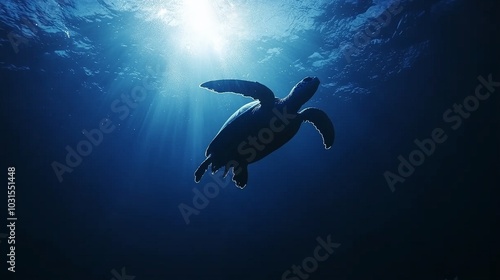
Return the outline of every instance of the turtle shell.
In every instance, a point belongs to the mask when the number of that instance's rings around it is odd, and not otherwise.
[[[262,127],[267,124],[265,121],[265,115],[270,115],[264,113],[261,105],[259,101],[254,101],[244,105],[230,116],[226,122],[223,125],[206,150],[206,156],[218,154],[217,155],[236,153],[238,145],[247,139]],[[230,158],[226,160],[236,159],[238,155],[234,155]]]

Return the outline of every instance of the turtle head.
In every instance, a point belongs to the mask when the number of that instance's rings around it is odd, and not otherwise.
[[[292,112],[297,112],[303,104],[307,102],[315,93],[320,83],[319,79],[316,77],[306,77],[295,85],[287,96],[282,100],[287,104]]]

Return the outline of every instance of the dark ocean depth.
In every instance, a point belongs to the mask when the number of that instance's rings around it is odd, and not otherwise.
[[[498,1],[437,0],[307,1],[185,0],[181,1],[65,0],[36,1],[4,0],[0,2],[1,173],[5,184],[0,190],[0,279],[137,280],[250,280],[331,280],[406,279],[455,280],[500,279],[499,205],[500,141],[500,58]],[[317,77],[321,82],[313,97],[300,108],[315,107],[325,112],[335,127],[335,144],[327,150],[317,129],[307,121],[287,144],[248,167],[248,184],[241,190],[232,180],[234,169],[223,179],[224,167],[213,175],[210,168],[197,184],[193,174],[205,158],[205,150],[230,115],[253,99],[232,93],[219,94],[200,87],[203,82],[225,79],[256,81],[270,88],[277,98],[284,98],[304,77]],[[269,128],[256,138],[265,143]]]

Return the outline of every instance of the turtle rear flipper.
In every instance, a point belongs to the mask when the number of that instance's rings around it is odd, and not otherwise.
[[[335,133],[333,124],[325,112],[316,108],[306,108],[299,113],[303,120],[309,122],[314,125],[314,126],[318,131],[322,137],[325,149],[330,149],[333,144],[335,136]]]
[[[240,164],[238,167],[234,167],[233,170],[233,176],[232,181],[235,182],[236,186],[241,189],[242,189],[246,186],[248,179],[248,172],[247,165]]]
[[[223,178],[227,178],[226,177],[229,171],[229,167],[226,163],[225,168],[223,175]]]
[[[196,183],[200,182],[201,179],[204,174],[208,168],[208,167],[212,162],[211,158],[209,155],[200,165],[195,172],[195,181]]]

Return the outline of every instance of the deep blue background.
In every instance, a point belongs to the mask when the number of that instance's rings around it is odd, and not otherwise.
[[[114,13],[111,18],[87,22],[73,19],[72,25],[93,45],[88,54],[71,52],[72,46],[65,34],[44,34],[42,30],[15,54],[6,37],[8,30],[18,30],[8,22],[2,22],[1,69],[2,111],[2,168],[16,166],[17,224],[16,277],[29,275],[33,279],[112,279],[111,270],[124,268],[138,280],[169,279],[281,279],[283,272],[312,254],[319,236],[342,244],[327,261],[321,263],[310,279],[471,279],[498,279],[499,253],[498,207],[500,118],[498,111],[500,88],[455,132],[443,121],[442,114],[455,103],[461,103],[478,85],[477,77],[492,74],[494,80],[500,80],[497,10],[493,1],[441,1],[445,8],[437,15],[430,12],[438,1],[413,1],[379,37],[389,39],[384,45],[371,47],[349,64],[342,59],[318,69],[294,70],[287,59],[257,63],[263,56],[256,49],[281,45],[283,57],[304,57],[299,62],[307,66],[308,58],[317,48],[328,49],[321,32],[302,32],[300,44],[270,39],[257,42],[245,57],[255,56],[255,60],[242,61],[235,72],[210,69],[211,57],[197,64],[184,64],[181,57],[142,51],[140,41],[128,32],[136,19],[131,12]],[[194,170],[204,158],[204,150],[225,120],[237,109],[250,100],[239,96],[210,94],[196,86],[209,79],[242,78],[248,71],[250,80],[257,80],[271,87],[279,97],[285,96],[294,84],[310,73],[317,76],[325,83],[339,82],[331,88],[322,87],[307,105],[319,107],[328,113],[336,127],[337,139],[332,149],[325,152],[319,136],[312,126],[304,124],[296,137],[281,149],[249,168],[249,184],[243,191],[229,184],[186,226],[178,208],[181,202],[192,206],[193,188],[201,189],[212,180],[207,172],[200,185],[193,182]],[[449,138],[392,194],[382,174],[387,170],[395,172],[400,154],[406,157],[415,147],[412,140],[427,138],[435,127],[443,127]],[[66,144],[73,147],[84,138],[80,130],[97,128],[101,119],[109,117],[117,127],[81,164],[60,183],[51,167],[53,161],[64,162]],[[113,101],[142,83],[150,68],[156,70],[155,86],[129,117],[122,121],[109,109]],[[338,1],[326,6],[324,14],[316,19],[319,25],[340,14],[345,17],[365,11],[371,2]],[[390,68],[398,49],[427,42],[408,67]],[[330,93],[351,81],[370,91],[366,94],[343,93],[349,98]],[[400,18],[423,13],[397,36],[392,35]],[[0,244],[2,275],[5,268],[6,240]],[[68,56],[55,56],[55,50],[68,50]],[[87,75],[84,69],[94,69],[92,74]],[[1,13],[10,12],[3,6]]]

